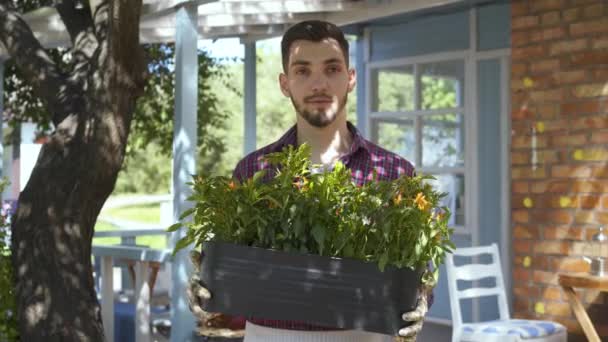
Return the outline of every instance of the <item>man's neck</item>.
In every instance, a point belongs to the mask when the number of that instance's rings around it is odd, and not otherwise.
[[[348,153],[350,150],[353,138],[347,126],[346,117],[345,113],[337,117],[336,120],[326,127],[320,128],[312,126],[298,115],[297,122],[297,144],[307,143],[311,148],[311,159],[314,164],[322,164],[328,166],[332,165],[342,156]]]

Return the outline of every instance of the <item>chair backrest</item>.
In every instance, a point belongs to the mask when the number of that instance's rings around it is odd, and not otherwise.
[[[494,243],[488,246],[464,248],[458,248],[451,254],[446,254],[446,267],[453,325],[453,329],[459,329],[463,322],[461,312],[460,303],[461,299],[474,298],[488,296],[497,296],[500,319],[508,319],[510,318],[501,266],[497,244]],[[495,287],[477,287],[475,281],[490,277],[495,278]],[[474,263],[458,266],[454,265],[454,256],[472,257]],[[492,258],[492,262],[488,264],[475,263],[475,257],[484,254],[490,254]],[[458,289],[458,280],[469,281],[473,281],[473,287],[461,290]]]

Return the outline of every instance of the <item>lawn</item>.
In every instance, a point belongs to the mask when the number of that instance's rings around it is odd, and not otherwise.
[[[160,222],[160,207],[158,203],[156,204],[150,204],[115,208],[102,211],[101,215],[108,216],[113,218],[145,223],[156,223]],[[158,235],[156,236],[141,236],[136,238],[136,244],[158,249],[162,249],[166,248],[166,235]],[[107,237],[102,238],[93,238],[93,245],[116,245],[120,244],[120,237]],[[116,227],[104,222],[96,222],[95,231],[105,231],[119,229]]]

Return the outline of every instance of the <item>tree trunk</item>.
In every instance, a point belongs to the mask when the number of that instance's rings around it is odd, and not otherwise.
[[[92,275],[91,248],[96,219],[105,201],[112,191],[123,161],[130,124],[136,101],[143,91],[145,63],[139,45],[139,21],[141,0],[112,0],[102,2],[88,12],[89,18],[72,18],[79,13],[59,11],[73,39],[73,47],[81,49],[74,68],[75,77],[65,77],[63,81],[78,79],[77,87],[65,86],[76,91],[57,92],[56,96],[62,99],[45,99],[49,102],[64,104],[65,112],[53,113],[56,129],[49,141],[44,145],[30,178],[19,198],[17,212],[12,223],[12,251],[15,274],[19,329],[22,341],[104,341],[100,307],[96,297]],[[74,9],[72,1],[63,1],[64,11]],[[0,19],[2,19],[2,4],[0,0]],[[2,40],[8,46],[13,40]],[[109,341],[113,336],[105,336]]]

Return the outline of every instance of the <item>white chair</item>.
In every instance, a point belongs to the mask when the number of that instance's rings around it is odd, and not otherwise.
[[[567,329],[561,324],[549,321],[514,319],[510,318],[497,244],[487,246],[464,248],[458,248],[453,253],[446,256],[446,266],[453,326],[452,342],[469,341],[477,341],[490,342],[494,341],[507,342],[523,341],[528,342],[538,342],[542,341],[559,342],[567,341]],[[476,298],[486,296],[498,296],[499,320],[474,323],[463,323],[461,314],[460,303],[461,299]],[[484,254],[490,254],[493,261],[489,264],[472,263],[460,266],[454,266],[454,256],[475,257]],[[495,278],[495,287],[475,287],[475,282],[471,288],[458,290],[458,280],[474,282],[484,278]]]

